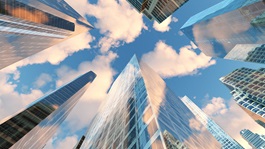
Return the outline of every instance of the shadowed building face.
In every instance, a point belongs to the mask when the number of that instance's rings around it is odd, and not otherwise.
[[[38,0],[0,0],[0,65],[0,69],[1,69],[20,60],[39,52],[56,44],[72,37],[80,33],[87,31],[93,27],[87,22],[73,9],[64,1]]]

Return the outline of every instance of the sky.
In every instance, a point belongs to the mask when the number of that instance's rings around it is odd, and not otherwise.
[[[250,63],[213,58],[205,56],[183,33],[179,31],[180,27],[193,15],[221,1],[222,0],[191,0],[187,3],[161,24],[149,20],[144,16],[135,10],[124,0],[88,0],[80,0],[77,2],[74,0],[65,0],[77,11],[92,24],[95,28],[87,32],[54,46],[5,68],[0,71],[0,119],[15,113],[40,97],[48,93],[66,83],[74,79],[79,75],[91,70],[97,74],[97,77],[53,137],[45,146],[46,149],[53,149],[58,148],[69,149],[74,146],[85,132],[91,120],[96,113],[101,102],[103,102],[112,83],[127,64],[132,56],[136,54],[139,59],[144,61],[151,67],[161,76],[176,95],[182,97],[186,95],[189,97],[224,129],[230,135],[246,148],[251,148],[240,136],[239,131],[245,128],[260,134],[265,134],[265,130],[254,122],[251,118],[240,109],[233,100],[228,88],[219,81],[219,78],[228,74],[238,68],[244,67],[256,69],[263,67],[261,64]]]

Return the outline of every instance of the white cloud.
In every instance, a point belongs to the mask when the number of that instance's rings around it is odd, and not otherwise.
[[[143,55],[142,60],[144,61],[164,78],[170,77],[187,75],[196,74],[198,70],[199,69],[203,69],[215,64],[216,62],[215,60],[211,60],[211,58],[207,56],[206,57],[203,53],[197,54],[193,50],[192,46],[190,45],[180,48],[180,52],[178,53],[170,46],[165,43],[166,42],[160,41],[156,44],[156,46],[154,50]]]
[[[153,28],[157,31],[162,32],[166,32],[170,30],[169,24],[170,24],[172,20],[172,16],[169,16],[168,18],[161,23],[159,24],[158,22],[154,21]],[[174,21],[176,21],[175,18]]]
[[[36,88],[40,88],[44,86],[48,83],[52,81],[52,77],[48,74],[44,73],[42,73],[37,79],[34,83],[34,84]]]
[[[83,33],[81,34],[76,36],[49,48],[38,53],[34,55],[20,61],[14,64],[3,69],[2,72],[7,72],[9,73],[16,72],[17,68],[29,65],[36,64],[40,64],[48,62],[53,65],[57,65],[61,62],[66,58],[74,53],[85,49],[85,48],[90,49],[90,47],[89,43],[93,41],[93,37],[88,33]]]
[[[227,111],[228,110],[224,99],[220,97],[214,97],[211,101],[211,102],[206,105],[207,106],[203,108],[203,110],[207,115],[212,116],[221,114],[225,114]]]
[[[248,129],[254,132],[261,134],[265,134],[265,129],[260,126],[250,117],[238,106],[234,100],[231,100],[226,107],[226,103],[222,98],[218,97],[214,97],[209,104],[205,106],[206,107],[202,109],[206,112],[204,113],[210,114],[210,117],[212,117],[214,121],[222,127],[226,133],[230,135],[232,137],[244,147],[244,148],[249,149],[251,148],[245,140],[241,137],[240,132],[243,129]]]
[[[99,29],[101,34],[104,34],[104,37],[100,39],[99,44],[101,48],[101,52],[107,52],[110,48],[118,46],[124,42],[129,43],[133,42],[136,38],[140,35],[143,28],[146,29],[146,27],[143,21],[142,16],[142,15],[137,12],[137,11],[130,7],[130,4],[125,0],[107,0],[109,1],[104,0],[100,0],[95,4],[86,4],[85,7],[81,5],[82,11],[84,8],[87,15],[93,16],[97,18],[97,23],[96,21],[95,27]]]
[[[178,22],[178,18],[174,17],[172,17],[172,21],[174,22]]]
[[[0,115],[0,120],[1,120],[6,117],[12,115],[16,113],[29,104],[43,95],[43,93],[39,90],[30,90],[30,92],[26,94],[19,93],[15,90],[17,86],[18,85],[13,84],[10,82],[8,82],[10,75],[0,72]]]

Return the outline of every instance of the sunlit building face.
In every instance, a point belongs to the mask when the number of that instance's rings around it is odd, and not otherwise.
[[[264,84],[265,76],[265,70],[264,68],[257,70],[246,68],[239,68],[241,69],[237,69],[231,73],[226,76],[221,78],[222,83],[226,85],[231,91],[232,96],[233,95],[234,99],[241,108],[248,114],[259,124],[265,128],[265,92],[264,94],[265,86],[265,82]]]
[[[221,146],[215,139],[206,129],[198,130],[192,126],[191,121],[195,116],[183,103],[166,85],[159,75],[157,74],[143,62],[139,63],[136,57],[134,56],[112,85],[107,98],[101,106],[99,111],[90,125],[81,148],[87,149],[90,148],[94,149],[109,148],[130,148],[139,149],[150,148],[154,149],[173,148],[191,148],[210,149],[221,148]]]
[[[55,133],[60,125],[65,119],[84,93],[95,78],[97,76],[92,72],[88,72],[69,83],[63,86],[49,94],[48,94],[36,101],[26,108],[22,110],[13,116],[10,116],[0,121],[0,148],[3,149],[11,148],[12,149],[22,148],[29,149],[39,149],[44,147],[47,142]]]
[[[259,56],[264,56],[265,54],[264,46],[265,40],[265,4],[263,0],[225,0],[220,3],[213,6],[197,14],[192,17],[183,25],[181,29],[184,34],[197,45],[200,50],[208,56],[239,60],[262,63],[265,63],[262,58],[256,55],[257,53],[262,54]]]
[[[87,22],[72,8],[64,1],[40,0],[0,0],[0,69],[5,67],[27,57],[39,52],[56,44],[72,37],[78,34],[89,30],[92,26]]]

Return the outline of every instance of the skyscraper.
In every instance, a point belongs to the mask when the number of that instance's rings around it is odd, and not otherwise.
[[[0,121],[0,148],[2,149],[11,148],[15,148],[36,149],[44,147],[45,143],[52,137],[56,130],[79,100],[79,99],[84,93],[92,82],[96,76],[93,72],[89,72],[84,74],[73,81],[45,96],[33,103],[25,109],[19,112],[13,116],[8,117]]]
[[[197,45],[199,49],[207,55],[213,57],[227,58],[228,59],[239,60],[262,63],[265,63],[264,59],[261,58],[265,55],[264,45],[260,45],[265,43],[265,4],[263,0],[225,0],[197,14],[192,17],[183,25],[181,29],[184,34]],[[260,55],[256,55],[258,52]]]
[[[264,149],[265,147],[265,136],[263,135],[255,134],[249,130],[245,129],[243,130],[241,130],[240,133],[242,137],[246,140],[253,149]]]
[[[39,52],[58,43],[63,41],[83,32],[87,31],[93,27],[72,8],[63,0],[58,1],[50,0],[0,0],[0,65],[0,69],[1,69],[20,60]]]
[[[265,82],[264,84],[265,76],[265,70],[264,68],[257,70],[255,70],[247,68],[239,68],[241,69],[237,69],[228,75],[224,77],[220,78],[221,82],[224,84],[231,90],[231,94],[233,95],[234,99],[241,108],[247,113],[259,124],[265,128],[265,96],[264,89],[265,91]]]
[[[182,101],[190,110],[196,117],[196,119],[204,125],[211,134],[215,137],[217,141],[219,141],[222,146],[223,149],[243,149],[243,147],[239,144],[232,138],[227,134],[226,134],[222,128],[206,115],[200,108],[187,97],[186,96],[180,99],[182,100]]]
[[[150,68],[143,62],[139,63],[135,55],[130,61],[125,68],[114,82],[108,94],[107,98],[101,106],[96,116],[90,125],[81,148],[85,149],[118,148],[126,148],[141,149],[148,148],[157,149],[182,147],[183,148],[190,148],[211,149],[220,148],[220,145],[208,131],[199,132],[191,126],[190,119],[196,118],[174,93],[168,88],[163,80]]]
[[[151,20],[155,19],[158,23],[160,23],[162,22],[171,15],[184,4],[189,0],[127,0],[139,13],[143,13],[145,16]]]

